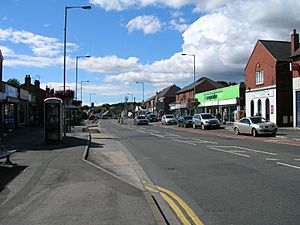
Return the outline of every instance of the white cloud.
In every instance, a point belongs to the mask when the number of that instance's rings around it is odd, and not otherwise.
[[[126,26],[126,27],[130,33],[131,32],[137,30],[141,30],[145,33],[143,34],[153,34],[161,30],[161,24],[158,18],[153,16],[138,16],[131,20],[130,20]]]
[[[176,30],[180,32],[184,32],[189,26],[190,25],[183,23],[186,21],[182,18],[178,18],[180,19],[172,19],[169,23],[170,27],[172,30]]]

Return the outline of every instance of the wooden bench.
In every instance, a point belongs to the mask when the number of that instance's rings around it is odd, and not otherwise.
[[[2,159],[6,158],[5,165],[10,165],[14,166],[17,164],[12,163],[9,157],[17,151],[15,150],[7,150],[3,148],[0,148],[0,159]]]

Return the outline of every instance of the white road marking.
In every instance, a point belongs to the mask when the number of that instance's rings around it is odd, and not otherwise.
[[[176,139],[172,139],[172,140],[184,143],[196,146],[196,144],[194,143],[189,142],[182,140]]]
[[[232,154],[244,157],[250,158],[251,156],[239,153],[237,153],[230,151],[223,150],[215,147],[208,146],[209,149],[218,151]]]
[[[180,135],[170,133],[166,132],[165,133],[166,135],[176,137],[180,137]]]
[[[208,144],[206,143],[218,145],[218,143],[216,142],[204,140],[198,139],[192,139],[191,141],[195,143],[199,143],[199,144],[204,143]]]
[[[147,133],[145,131],[141,130],[135,130],[138,132],[143,133]]]
[[[161,133],[159,131],[152,129],[147,130],[153,133]]]
[[[300,169],[300,167],[298,166],[287,164],[279,162],[276,162],[276,164],[289,167],[291,168]]]
[[[297,159],[293,159],[296,161],[300,161],[300,159],[298,157]]]
[[[236,148],[244,150],[251,151],[257,153],[265,154],[275,156],[277,156],[277,153],[273,153],[259,150],[252,149],[244,147],[238,146],[217,146],[220,148]]]
[[[280,159],[272,158],[265,158],[266,161],[278,161]]]
[[[164,138],[166,138],[164,136],[152,133],[149,134],[155,136],[157,137]]]

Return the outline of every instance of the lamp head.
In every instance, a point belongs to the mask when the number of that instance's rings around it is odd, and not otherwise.
[[[82,9],[90,10],[92,7],[90,6],[82,6]]]

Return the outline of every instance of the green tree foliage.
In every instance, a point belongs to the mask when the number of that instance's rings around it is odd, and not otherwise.
[[[10,78],[12,79],[8,79],[7,82],[9,84],[15,87],[20,87],[21,83],[20,85],[20,81],[14,78]]]

